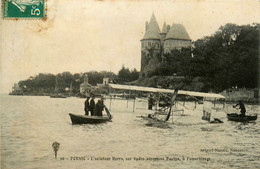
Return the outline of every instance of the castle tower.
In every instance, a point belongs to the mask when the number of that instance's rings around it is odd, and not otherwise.
[[[184,26],[180,24],[173,24],[170,29],[168,33],[167,34],[166,38],[164,40],[164,53],[169,53],[171,50],[176,49],[180,49],[184,47],[191,47],[191,40]]]
[[[161,37],[161,44],[163,45],[164,40],[166,37],[167,32],[168,33],[166,24],[165,21],[162,28],[162,32],[160,33]]]
[[[154,13],[152,15],[149,24],[147,21],[145,24],[145,33],[143,38],[141,41],[141,66],[140,77],[147,77],[152,75],[158,66],[160,66],[160,63],[166,63],[167,61],[167,54],[171,52],[172,50],[176,49],[187,48],[191,48],[191,40],[185,28],[182,24],[172,24],[172,26],[168,25],[164,22],[162,29],[162,31],[160,31],[160,29],[156,19]]]
[[[149,63],[149,60],[153,57],[157,55],[160,55],[161,40],[161,36],[160,34],[161,32],[159,26],[155,17],[154,13],[153,13],[149,23],[146,22],[146,29],[145,34],[142,40],[141,41],[141,72],[143,71],[145,66]]]

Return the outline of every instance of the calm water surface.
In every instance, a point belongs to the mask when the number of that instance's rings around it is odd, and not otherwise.
[[[226,112],[236,112],[230,105],[226,105],[225,111],[214,111],[212,115],[223,120],[224,124],[209,124],[201,120],[202,112],[202,105],[197,105],[196,110],[193,102],[185,103],[184,112],[185,116],[180,116],[180,112],[171,117],[168,123],[164,124],[159,124],[150,123],[138,116],[150,113],[146,110],[147,102],[139,100],[135,102],[136,108],[135,113],[132,112],[133,102],[129,101],[121,100],[112,101],[111,107],[112,107],[113,122],[96,125],[72,125],[68,113],[83,114],[84,99],[74,98],[61,99],[57,98],[26,96],[13,96],[1,95],[1,167],[10,169],[14,168],[25,169],[66,168],[70,169],[75,168],[87,168],[91,169],[96,168],[100,169],[105,168],[139,168],[143,169],[150,168],[253,168],[260,168],[260,148],[259,135],[260,131],[259,120],[249,123],[242,123],[227,121],[226,116]],[[256,113],[260,114],[260,106],[254,105],[246,105],[248,113]],[[55,141],[59,142],[60,146],[57,159],[55,159],[52,144]],[[105,102],[109,108],[110,103],[107,99]],[[182,109],[181,104],[175,108]],[[76,160],[76,157],[81,157],[81,160]],[[111,160],[103,160],[103,157],[109,159]],[[216,105],[221,108],[224,105]]]

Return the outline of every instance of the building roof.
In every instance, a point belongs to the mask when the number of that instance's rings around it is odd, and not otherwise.
[[[148,27],[142,40],[156,39],[160,39],[160,29],[156,19],[154,13],[153,13],[149,23],[148,26]]]
[[[165,40],[170,39],[180,39],[187,40],[191,40],[185,28],[182,24],[173,24],[170,29],[167,35],[166,36]]]
[[[162,33],[167,33],[167,27],[165,22],[164,22],[162,30]]]

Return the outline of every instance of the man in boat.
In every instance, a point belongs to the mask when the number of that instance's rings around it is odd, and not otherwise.
[[[101,100],[100,98],[96,104],[95,109],[95,114],[98,116],[104,116],[102,114],[102,110],[103,112],[105,105],[104,107],[104,102],[102,97]]]
[[[85,111],[85,115],[89,116],[87,115],[89,115],[90,105],[89,101],[90,97],[91,96],[87,95],[87,99],[85,101],[85,105],[84,109]]]
[[[245,116],[245,114],[246,110],[244,105],[240,99],[237,105],[236,103],[235,107],[234,105],[233,108],[236,108],[238,105],[241,113],[241,116]]]
[[[89,110],[91,112],[91,116],[96,116],[96,114],[94,114],[95,104],[94,98],[95,99],[94,95],[92,95],[92,97],[90,101]]]

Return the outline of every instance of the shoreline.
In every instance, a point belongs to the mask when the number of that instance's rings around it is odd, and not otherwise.
[[[258,104],[260,103],[260,99],[254,98],[226,98],[222,100],[216,100],[215,103],[228,103],[233,104],[231,103],[236,103],[240,100],[245,103],[248,104]],[[14,96],[49,96],[49,98],[52,94],[45,93],[39,94],[16,94],[6,93],[7,95]],[[176,101],[180,101],[195,102],[199,102],[193,99],[189,99],[179,98],[181,99],[176,99]],[[71,97],[86,98],[81,96],[80,96],[76,94],[77,95],[73,95],[69,96],[69,95],[66,97]],[[201,100],[202,102],[204,101],[202,100]],[[211,101],[214,102],[214,100]],[[63,94],[66,95],[68,94]],[[130,98],[129,100],[131,100]]]

